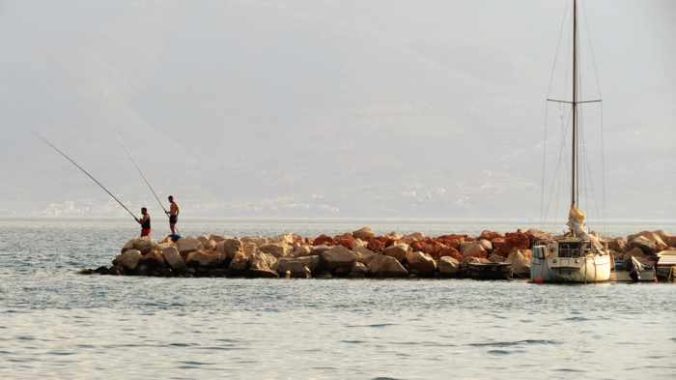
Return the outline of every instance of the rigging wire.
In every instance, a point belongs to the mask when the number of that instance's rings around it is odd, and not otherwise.
[[[543,145],[543,157],[542,161],[540,205],[540,217],[543,223],[547,223],[548,212],[551,200],[545,208],[545,202],[547,158],[548,132],[549,108],[549,102],[545,100],[545,111]],[[551,69],[547,93],[547,97],[551,96],[553,87],[554,77],[564,35],[564,30],[567,19],[568,20],[570,4],[566,3],[565,10],[562,15],[559,30],[559,37],[558,37]],[[559,164],[560,166],[561,154],[561,150],[559,153]],[[560,115],[561,119],[563,119],[563,115]]]

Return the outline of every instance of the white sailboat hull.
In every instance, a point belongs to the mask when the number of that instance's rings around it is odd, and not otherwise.
[[[611,267],[610,256],[606,254],[590,254],[582,257],[570,258],[555,257],[537,258],[534,257],[531,266],[531,281],[537,283],[596,283],[609,281],[611,276]]]

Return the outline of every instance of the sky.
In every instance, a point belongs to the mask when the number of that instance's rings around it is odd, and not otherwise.
[[[36,133],[45,136],[79,162],[131,208],[147,206],[156,214],[160,208],[124,151],[126,146],[162,198],[172,193],[182,206],[184,218],[414,218],[522,220],[565,219],[569,195],[569,109],[546,98],[570,98],[571,1],[560,0],[432,0],[410,1],[374,0],[224,0],[220,1],[86,0],[0,0],[0,173],[0,217],[125,217],[125,212],[73,166],[36,138]],[[603,102],[582,105],[582,206],[594,220],[676,220],[676,22],[675,0],[583,0],[580,44],[581,98],[588,100],[603,98]]]

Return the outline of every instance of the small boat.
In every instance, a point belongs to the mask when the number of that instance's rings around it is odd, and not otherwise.
[[[577,47],[578,41],[577,0],[573,0],[573,52],[572,101],[565,100],[547,99],[555,102],[569,104],[572,109],[571,197],[568,222],[569,231],[564,235],[547,242],[542,241],[534,243],[530,278],[533,283],[594,283],[610,281],[611,273],[611,256],[606,246],[601,243],[599,238],[588,232],[585,223],[586,216],[579,206],[579,158],[578,106],[582,103],[601,102],[597,100],[579,101],[578,96],[578,57]]]
[[[610,279],[617,282],[657,282],[657,274],[654,266],[641,263],[635,257],[631,257],[627,260],[615,260],[615,270]]]

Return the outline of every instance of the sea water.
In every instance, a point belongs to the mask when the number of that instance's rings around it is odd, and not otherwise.
[[[0,379],[13,378],[167,378],[322,379],[326,378],[461,379],[570,379],[676,379],[676,286],[669,284],[611,284],[572,286],[535,285],[524,281],[486,282],[467,280],[286,280],[207,278],[152,278],[78,275],[80,269],[108,265],[123,243],[138,232],[133,224],[108,221],[23,221],[0,221]],[[222,233],[229,235],[272,235],[291,231],[311,235],[349,231],[360,227],[364,221],[205,221],[182,224],[183,234]],[[505,230],[516,228],[508,224],[370,221],[378,232],[419,231],[436,234],[459,232],[477,233],[482,228]],[[622,234],[654,226],[615,225],[615,233]]]

